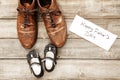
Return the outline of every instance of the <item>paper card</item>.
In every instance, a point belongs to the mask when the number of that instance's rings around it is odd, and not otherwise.
[[[97,45],[102,48],[103,48],[108,51],[109,50],[116,39],[117,37],[117,35],[113,34],[110,32],[102,28],[87,20],[86,20],[83,18],[77,15],[76,15],[74,19],[72,24],[71,25],[70,29],[69,30],[74,33],[87,40]]]

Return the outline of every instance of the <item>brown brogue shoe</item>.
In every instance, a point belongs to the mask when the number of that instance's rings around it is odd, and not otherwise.
[[[27,49],[32,48],[36,41],[37,35],[37,30],[36,17],[35,12],[38,10],[34,8],[37,8],[35,7],[36,5],[35,6],[36,1],[34,0],[18,0],[18,5],[17,12],[18,10],[17,23],[17,27],[18,37],[21,43],[24,48],[29,48]]]
[[[65,21],[59,8],[56,2],[56,0],[37,0],[39,6],[40,12],[41,10],[41,15],[43,18],[47,33],[51,41],[55,46],[56,44],[56,47],[61,47],[65,44],[66,38],[67,29]]]

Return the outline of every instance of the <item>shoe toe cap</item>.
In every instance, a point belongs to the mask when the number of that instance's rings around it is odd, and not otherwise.
[[[19,36],[19,39],[21,43],[24,48],[28,49],[32,48],[36,41],[35,35],[34,37],[23,37],[23,38]]]
[[[60,31],[52,34],[49,34],[50,36],[49,35],[50,39],[55,46],[56,44],[56,47],[61,47],[65,44],[66,40],[66,32],[67,34],[66,29],[64,29]]]

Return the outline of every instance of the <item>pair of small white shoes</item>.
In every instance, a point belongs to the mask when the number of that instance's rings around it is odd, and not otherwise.
[[[57,52],[57,48],[52,44],[48,44],[45,48],[44,53],[44,58],[42,59],[40,58],[39,53],[38,53],[34,50],[30,51],[27,55],[27,60],[29,64],[31,71],[36,77],[40,77],[44,75],[43,64],[44,63],[45,70],[49,72],[53,71],[55,67],[56,61]]]

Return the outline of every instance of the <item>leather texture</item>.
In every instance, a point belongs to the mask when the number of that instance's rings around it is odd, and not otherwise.
[[[52,43],[57,47],[61,47],[65,44],[66,40],[66,36],[67,30],[66,24],[63,16],[56,2],[56,0],[37,0],[37,2],[39,6],[40,12],[41,10],[41,15],[43,18],[44,23],[46,28],[47,33]]]
[[[44,62],[45,70],[49,72],[50,72],[54,70],[55,66],[57,63],[56,61],[57,57],[57,50],[56,46],[53,45],[53,44],[49,44],[45,46],[44,53]],[[49,67],[51,67],[47,65],[47,61],[51,61],[49,63],[51,62],[52,64],[51,68],[47,68]],[[52,56],[52,54],[53,54],[53,55]]]
[[[35,12],[38,10],[35,9],[36,7],[35,8],[36,4],[35,6],[36,1],[34,0],[18,0],[18,5],[17,12],[18,10],[17,23],[17,27],[18,37],[23,47],[28,49],[32,48],[36,41],[37,35],[37,30],[36,17]]]

